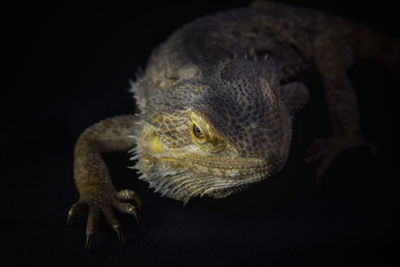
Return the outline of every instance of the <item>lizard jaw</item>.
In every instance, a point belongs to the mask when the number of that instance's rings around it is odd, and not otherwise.
[[[134,168],[139,170],[143,175],[139,178],[149,183],[151,188],[165,196],[187,203],[190,198],[198,196],[202,197],[206,195],[216,198],[223,198],[231,194],[239,191],[250,184],[266,179],[270,176],[281,162],[273,161],[268,162],[258,158],[239,158],[231,159],[202,157],[192,158],[160,158],[151,160],[146,154],[140,159]]]

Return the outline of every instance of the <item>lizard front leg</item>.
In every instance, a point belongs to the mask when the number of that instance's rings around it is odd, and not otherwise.
[[[330,115],[334,136],[326,140],[322,139],[315,140],[314,144],[309,148],[306,162],[312,162],[317,160],[321,160],[321,164],[317,170],[317,178],[322,175],[337,156],[344,151],[351,148],[361,146],[366,146],[375,154],[377,149],[371,144],[365,141],[361,135],[358,103],[356,94],[346,72],[352,61],[352,56],[350,52],[350,48],[345,42],[341,36],[337,36],[334,31],[330,32],[328,31],[316,39],[314,45],[314,62],[323,79],[329,115]]]
[[[88,209],[88,218],[86,232],[86,248],[91,249],[92,239],[100,219],[100,215],[103,214],[107,222],[117,233],[122,244],[125,240],[121,230],[121,226],[114,213],[114,208],[122,212],[134,215],[137,220],[137,214],[135,206],[124,201],[134,199],[139,209],[141,204],[139,197],[131,190],[127,189],[117,192],[111,180],[108,168],[101,156],[101,153],[123,151],[127,151],[135,145],[133,139],[129,137],[132,133],[137,117],[130,115],[124,115],[104,120],[91,126],[81,134],[76,144],[74,154],[74,178],[80,194],[79,201],[72,206],[68,213],[68,217],[67,221],[70,225],[72,218]]]

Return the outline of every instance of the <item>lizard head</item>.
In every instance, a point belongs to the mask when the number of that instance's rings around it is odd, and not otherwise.
[[[138,162],[135,167],[143,174],[141,178],[149,182],[151,186],[164,195],[187,202],[192,196],[205,195],[216,197],[224,197],[239,190],[246,185],[259,181],[278,171],[284,164],[288,156],[291,133],[288,113],[280,98],[279,81],[272,63],[252,61],[243,59],[232,59],[194,77],[177,82],[148,100],[148,105],[142,113],[142,119],[136,134],[137,144],[135,151]]]

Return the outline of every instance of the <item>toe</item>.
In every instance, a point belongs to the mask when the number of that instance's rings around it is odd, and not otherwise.
[[[72,223],[73,218],[74,218],[78,215],[82,214],[87,208],[87,207],[86,203],[80,202],[76,202],[78,203],[73,204],[68,213],[67,220],[67,225],[71,225]]]
[[[99,225],[100,217],[100,213],[98,208],[91,207],[89,210],[87,225],[86,231],[86,235],[89,236],[94,234],[97,230]]]
[[[110,207],[106,207],[101,209],[105,218],[110,227],[116,231],[117,228],[121,226],[112,208]]]
[[[118,227],[114,230],[116,231],[121,244],[124,245],[125,245],[126,241],[125,237],[122,231],[121,227]]]
[[[137,223],[139,223],[140,219],[136,209],[135,206],[129,203],[119,201],[115,201],[113,204],[115,208],[119,210],[121,212],[129,214],[134,215],[135,218]]]
[[[332,163],[337,156],[338,152],[334,151],[331,152],[333,153],[328,153],[326,157],[325,156],[322,162],[318,168],[317,167],[316,175],[319,182],[319,178],[325,173],[328,168]]]
[[[138,208],[140,210],[142,206],[142,203],[140,198],[133,190],[125,189],[126,190],[122,190],[117,193],[117,198],[122,201],[133,200],[135,201]]]
[[[100,213],[98,209],[96,208],[91,207],[89,210],[87,225],[86,232],[86,241],[85,246],[86,250],[91,250],[92,246],[93,236],[96,231],[97,231],[99,223],[100,217]]]
[[[328,149],[322,149],[318,151],[315,151],[312,155],[311,153],[307,153],[305,160],[306,163],[311,163],[317,161],[321,159],[328,153],[327,150]]]
[[[85,245],[85,249],[89,251],[90,251],[92,247],[93,236],[94,235],[90,234],[88,236],[87,234]]]
[[[307,150],[307,153],[313,153],[320,150],[320,149],[326,145],[326,140],[320,139],[316,139],[312,144]]]
[[[123,234],[121,225],[118,220],[112,208],[111,207],[107,207],[102,210],[107,222],[117,234],[120,241],[120,243],[124,245],[126,243],[124,234]]]

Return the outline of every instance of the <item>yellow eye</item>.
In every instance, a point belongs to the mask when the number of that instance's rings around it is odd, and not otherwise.
[[[197,125],[193,123],[192,130],[193,134],[196,138],[201,140],[205,138],[205,137],[202,132],[200,128]]]

